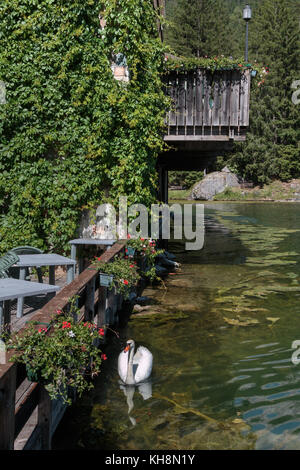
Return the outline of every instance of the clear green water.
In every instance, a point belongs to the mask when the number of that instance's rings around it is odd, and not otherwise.
[[[183,243],[171,243],[169,248],[183,265],[180,273],[169,277],[166,283],[167,289],[149,289],[143,294],[152,298],[153,305],[146,315],[131,317],[128,324],[119,329],[120,338],[112,336],[107,353],[109,357],[93,391],[68,410],[53,440],[53,448],[94,449],[300,449],[300,366],[292,363],[292,342],[300,339],[300,205],[264,203],[255,204],[222,203],[205,205],[206,231],[204,250],[197,252],[185,252]],[[132,390],[134,407],[128,415],[128,399],[120,388],[117,370],[117,357],[128,337],[148,347],[154,355],[151,398],[144,400],[137,390]],[[215,420],[209,422],[199,412]]]

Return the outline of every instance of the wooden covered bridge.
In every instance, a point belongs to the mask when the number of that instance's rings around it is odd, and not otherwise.
[[[212,71],[201,67],[190,70],[179,69],[170,72],[165,81],[166,93],[170,96],[173,106],[166,119],[166,131],[164,139],[171,149],[158,157],[158,168],[160,176],[160,199],[164,202],[168,202],[168,170],[204,170],[213,159],[231,150],[234,142],[242,142],[246,140],[246,134],[249,123],[250,95],[251,73],[249,68],[245,70],[236,68]],[[165,11],[164,0],[153,0],[154,6],[163,16]],[[158,20],[158,29],[160,37],[163,41],[163,28]]]
[[[168,170],[204,170],[214,158],[231,150],[234,142],[242,142],[246,140],[246,133],[249,123],[250,83],[251,78],[249,69],[244,72],[237,70],[212,72],[202,69],[197,69],[192,71],[182,72],[173,72],[168,76],[166,89],[173,101],[173,108],[167,116],[165,142],[170,145],[170,150],[159,156],[158,167],[160,175],[160,199],[164,202],[168,202]]]

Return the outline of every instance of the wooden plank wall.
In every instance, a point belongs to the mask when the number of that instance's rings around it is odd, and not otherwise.
[[[219,71],[212,74],[203,69],[186,72],[170,72],[166,85],[167,94],[171,97],[173,105],[167,117],[167,136],[188,136],[201,136],[217,136],[229,136],[233,130],[235,135],[239,135],[241,130],[249,126],[250,80],[250,71],[243,73],[237,70],[229,71]]]

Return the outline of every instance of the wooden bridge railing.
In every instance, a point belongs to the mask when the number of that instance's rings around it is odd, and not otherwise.
[[[249,125],[250,71],[227,70],[211,72],[203,68],[191,71],[181,72],[175,71],[170,73],[166,80],[166,92],[172,99],[173,107],[167,118],[167,131],[164,141],[219,141],[234,140],[241,141],[245,140],[246,129]]]
[[[25,367],[8,361],[14,353],[10,350],[6,355],[6,360],[4,364],[0,364],[0,450],[10,450],[23,448],[28,449],[41,449],[46,450],[51,448],[51,439],[54,432],[65,411],[66,407],[61,401],[51,401],[44,387],[36,383],[32,383],[27,380]],[[35,314],[31,320],[45,323],[49,323],[57,310],[63,310],[67,308],[72,297],[79,296],[78,305],[83,315],[78,321],[86,320],[95,322],[100,327],[106,325],[111,321],[107,318],[106,301],[107,289],[99,286],[99,276],[98,271],[92,268],[87,268],[70,284],[66,286],[40,310]],[[104,262],[110,262],[118,254],[124,250],[126,242],[119,241],[104,253],[101,257]],[[114,315],[118,307],[119,297],[112,291],[108,301]]]

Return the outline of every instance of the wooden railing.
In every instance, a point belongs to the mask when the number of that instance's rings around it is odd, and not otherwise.
[[[181,72],[175,71],[170,73],[166,80],[166,93],[172,98],[173,106],[167,117],[167,131],[165,141],[217,141],[236,140],[241,141],[245,140],[246,129],[249,125],[250,77],[250,71],[228,70],[212,72],[202,69],[191,71]]]
[[[6,362],[0,365],[0,450],[25,449],[41,449],[46,450],[51,448],[51,439],[67,407],[59,400],[51,401],[47,392],[42,385],[29,382],[26,376],[25,367],[8,361],[14,352],[10,351],[6,355]],[[73,282],[65,287],[39,311],[30,320],[45,323],[49,323],[57,310],[63,310],[68,308],[71,298],[78,295],[78,305],[82,314],[78,321],[86,320],[95,322],[99,327],[113,323],[111,319],[107,317],[109,311],[114,316],[119,306],[120,297],[111,291],[107,300],[107,288],[99,286],[99,275],[97,270],[89,267],[82,272]],[[104,262],[110,262],[115,256],[123,251],[126,242],[119,241],[104,253],[101,257]]]

